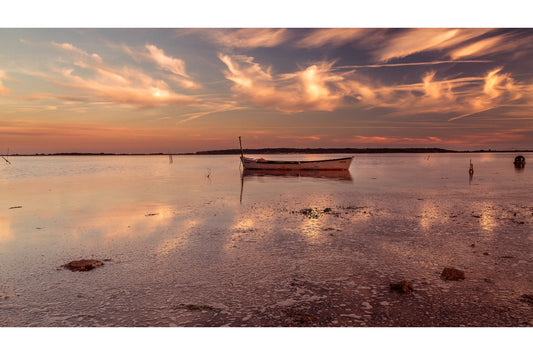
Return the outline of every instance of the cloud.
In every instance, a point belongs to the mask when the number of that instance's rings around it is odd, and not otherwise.
[[[321,137],[319,136],[307,136],[289,135],[286,135],[282,136],[277,136],[277,138],[281,139],[285,139],[293,141],[298,140],[309,140],[316,141],[321,140]]]
[[[260,66],[253,57],[220,54],[219,59],[228,66],[224,74],[232,83],[232,90],[237,98],[254,106],[289,113],[295,113],[307,111],[331,111],[342,108],[357,107],[364,109],[388,108],[391,116],[417,115],[425,113],[444,114],[452,115],[451,121],[469,116],[475,113],[510,104],[523,97],[524,93],[531,92],[527,85],[516,83],[509,73],[503,73],[503,68],[496,68],[490,71],[484,76],[468,76],[451,78],[440,78],[437,71],[426,72],[417,82],[410,84],[384,84],[371,77],[367,77],[355,71],[345,71],[334,66],[334,62],[318,62],[291,73],[274,74],[271,67]]]
[[[161,80],[156,80],[139,71],[128,68],[117,69],[113,68],[93,68],[85,66],[88,69],[92,69],[96,71],[96,75],[94,79],[87,79],[80,76],[74,75],[72,70],[61,70],[62,80],[55,83],[90,93],[102,100],[110,102],[121,103],[148,108],[154,107],[160,105],[188,105],[200,102],[200,100],[194,97],[180,94],[173,92],[165,82]]]
[[[148,44],[145,46],[149,52],[148,57],[158,64],[158,66],[175,74],[179,75],[183,77],[189,78],[189,76],[186,72],[185,68],[185,64],[183,60],[170,57],[165,55],[164,51],[160,49],[153,45]]]
[[[495,47],[500,45],[503,39],[503,36],[493,37],[484,39],[461,47],[450,52],[449,56],[454,60],[460,58],[485,55],[492,52],[501,50],[501,47]]]
[[[299,112],[312,110],[325,111],[331,111],[341,105],[343,96],[332,89],[335,83],[344,79],[340,76],[332,73],[331,69],[334,63],[322,62],[314,64],[294,73],[282,74],[274,77],[270,68],[264,68],[254,62],[254,58],[237,55],[232,56],[219,54],[219,59],[228,66],[225,74],[226,78],[233,82],[232,91],[240,98],[249,102],[254,105],[284,112]]]
[[[462,58],[468,58],[485,56],[498,53],[506,53],[504,52],[512,53],[512,57],[518,55],[524,47],[530,45],[531,41],[531,37],[519,38],[518,36],[511,33],[506,33],[475,41],[454,49],[449,52],[448,56],[454,60]]]
[[[50,45],[53,47],[69,52],[84,56],[90,56],[87,52],[80,49],[69,43],[62,43],[50,42]]]
[[[516,104],[518,99],[529,103],[533,98],[531,94],[533,86],[526,83],[518,83],[512,78],[510,73],[503,73],[503,68],[499,67],[491,70],[484,76],[467,76],[450,79],[438,77],[438,72],[434,71],[425,72],[420,81],[412,84],[405,84],[387,85],[354,73],[350,75],[344,75],[341,88],[344,95],[353,97],[358,102],[354,105],[369,109],[378,107],[391,109],[389,116],[395,116],[416,115],[426,113],[448,114],[452,115],[451,121],[494,109],[494,108]]]
[[[275,47],[287,41],[290,37],[290,31],[286,29],[249,28],[243,29],[220,29],[216,30],[212,29],[206,31],[202,30],[197,30],[209,38],[213,42],[228,48],[245,48],[249,49],[263,47]]]
[[[98,54],[90,54],[68,43],[60,43],[51,42],[51,46],[75,55],[69,67],[68,63],[57,69],[51,74],[41,73],[35,73],[50,82],[67,88],[71,91],[68,96],[70,97],[69,101],[92,101],[96,98],[101,101],[126,104],[146,108],[150,108],[160,105],[184,106],[198,104],[202,102],[199,98],[175,92],[165,81],[153,78],[138,69],[126,66],[116,67],[106,64]],[[195,84],[184,84],[189,80],[184,67],[180,61],[167,56],[155,46],[148,46],[151,58],[161,67],[174,73],[175,72],[184,77],[180,84],[191,87]],[[40,93],[36,95],[29,95],[35,99],[44,98],[47,94]],[[49,95],[59,99],[66,95],[53,95]],[[76,68],[84,68],[83,72],[77,71]]]
[[[201,84],[193,80],[186,70],[186,66],[184,60],[166,55],[164,51],[156,46],[151,44],[146,44],[144,48],[146,50],[134,50],[123,44],[119,46],[113,45],[108,45],[113,48],[119,48],[136,60],[136,61],[149,60],[157,64],[158,67],[173,74],[167,76],[167,79],[175,83],[184,89],[195,90],[202,88]]]
[[[6,89],[3,85],[2,79],[6,78],[5,72],[2,70],[0,70],[0,95],[5,95],[11,92],[9,91],[11,90]]]
[[[500,74],[503,68],[499,67],[488,72],[483,81],[483,87],[472,95],[469,95],[465,101],[465,110],[467,112],[455,117],[450,118],[449,121],[455,120],[491,110],[500,106],[510,104],[523,97],[522,92],[528,93],[528,86],[521,85],[517,85],[509,73]]]
[[[517,99],[521,96],[514,84],[514,80],[510,76],[510,74],[497,74],[504,68],[500,67],[493,70],[489,72],[485,78],[485,83],[483,91],[490,99],[494,99],[503,95],[507,93],[516,95],[513,99]]]
[[[413,54],[430,51],[444,51],[443,55],[448,57],[455,61],[464,58],[477,58],[493,54],[508,52],[515,56],[521,53],[520,49],[531,44],[530,36],[520,37],[524,34],[520,32],[515,33],[511,32],[499,35],[494,29],[470,28],[457,29],[449,28],[416,28],[402,30],[395,34],[381,30],[377,30],[359,38],[355,38],[362,46],[371,51],[375,60],[382,63],[407,57]]]
[[[383,37],[381,42],[373,44],[373,53],[376,59],[381,62],[386,62],[392,59],[406,57],[413,54],[425,51],[434,50],[441,50],[455,46],[491,31],[488,29],[436,29],[418,28],[416,29],[409,29],[401,31],[398,35]]]
[[[340,46],[358,39],[360,39],[374,30],[370,29],[354,28],[330,28],[328,29],[318,29],[313,31],[303,38],[295,43],[295,47],[308,48],[315,48],[325,46]]]
[[[185,118],[177,122],[177,124],[180,124],[197,119],[214,113],[222,112],[235,111],[245,109],[247,108],[233,101],[214,102],[212,101],[210,102],[206,102],[202,104],[197,106],[198,111],[193,113],[180,115]]]
[[[396,67],[413,66],[431,66],[444,64],[457,63],[487,63],[492,61],[486,60],[441,60],[443,61],[421,62],[399,63],[386,63],[374,64],[358,65],[338,66],[334,69],[350,69],[371,68]]]

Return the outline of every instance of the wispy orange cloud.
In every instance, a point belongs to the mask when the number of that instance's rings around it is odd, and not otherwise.
[[[215,102],[217,101],[205,102],[201,104],[195,106],[197,111],[193,113],[183,114],[180,116],[185,118],[178,121],[177,124],[181,124],[206,116],[216,113],[222,112],[235,111],[239,110],[246,109],[246,107],[234,101],[228,100],[227,101]]]
[[[528,85],[517,85],[512,77],[507,73],[500,74],[503,68],[499,67],[487,73],[484,79],[484,83],[482,89],[474,94],[469,95],[464,102],[463,110],[467,112],[449,119],[449,121],[452,121],[470,116],[483,112],[489,111],[499,106],[511,104],[523,96],[523,92],[528,93]],[[528,99],[533,99],[532,97]]]
[[[372,29],[352,28],[332,28],[328,29],[317,29],[295,43],[295,47],[310,48],[315,48],[325,46],[339,46],[361,38],[373,31]]]
[[[333,90],[330,85],[343,80],[341,76],[332,73],[332,63],[322,62],[312,65],[295,73],[281,74],[275,77],[271,72],[271,68],[263,68],[250,57],[234,55],[234,56],[219,54],[220,60],[226,64],[227,68],[225,75],[227,79],[233,82],[232,90],[242,99],[246,100],[254,105],[284,112],[299,112],[311,110],[331,111],[340,106],[343,96]]]
[[[227,65],[226,78],[233,83],[232,89],[236,97],[253,105],[279,111],[291,113],[307,111],[330,111],[345,107],[357,107],[368,108],[385,107],[393,109],[397,114],[444,113],[454,115],[451,120],[467,117],[473,113],[512,103],[523,96],[522,92],[527,91],[527,85],[516,83],[508,73],[503,73],[503,68],[493,69],[484,76],[474,77],[439,78],[436,71],[425,72],[418,83],[408,84],[387,85],[353,71],[342,71],[340,67],[334,67],[334,62],[318,62],[292,73],[274,74],[272,68],[260,66],[252,57],[219,54],[219,58]]]
[[[529,45],[531,42],[529,38],[521,38],[517,37],[511,33],[508,33],[478,40],[471,43],[470,42],[460,47],[451,50],[448,55],[455,60],[462,58],[469,58],[485,56],[497,53],[508,53],[512,56],[515,56],[519,54],[524,46]]]
[[[160,67],[173,73],[185,77],[189,77],[185,69],[185,64],[183,60],[167,56],[163,50],[158,48],[153,45],[148,44],[145,46],[149,52],[148,57],[158,64]]]
[[[55,74],[33,73],[52,83],[71,89],[69,96],[74,100],[80,101],[97,99],[106,102],[119,103],[148,108],[163,105],[186,106],[201,103],[200,99],[194,96],[186,95],[175,92],[165,81],[153,78],[138,69],[130,67],[116,67],[106,64],[98,54],[90,54],[68,43],[59,43],[52,42],[52,46],[68,52],[75,54],[70,67],[66,66],[55,70]],[[164,52],[160,51],[155,47],[150,47],[153,60],[166,70],[174,71],[188,77],[179,61],[164,55]],[[83,76],[76,71],[74,67],[83,68],[93,74]],[[52,95],[59,99],[63,95]]]
[[[460,58],[476,56],[485,55],[494,51],[501,50],[500,46],[503,40],[503,36],[498,36],[484,39],[467,45],[454,50],[449,53],[450,57],[455,60]]]
[[[289,31],[286,29],[251,28],[250,28],[245,28],[241,29],[211,29],[207,31],[203,30],[197,30],[203,33],[212,41],[217,44],[230,48],[247,48],[247,49],[263,47],[275,47],[287,41],[290,37]]]
[[[415,66],[432,66],[444,64],[463,63],[487,63],[492,61],[486,60],[440,60],[442,61],[422,62],[398,63],[384,63],[374,64],[358,65],[338,66],[334,69],[350,69],[371,68],[396,67]]]
[[[171,57],[165,54],[163,50],[154,45],[148,44],[145,46],[149,53],[145,56],[152,60],[161,68],[169,71],[177,76],[172,76],[169,78],[179,85],[184,88],[191,89],[195,89],[202,88],[200,84],[192,80],[191,79],[189,74],[187,74],[185,67],[185,63],[182,59],[176,58]]]
[[[62,43],[50,42],[50,45],[53,47],[69,52],[84,56],[88,56],[87,52],[80,49],[69,43]]]
[[[431,50],[440,50],[452,47],[482,35],[490,31],[490,29],[437,29],[418,28],[416,29],[410,29],[403,31],[397,35],[385,38],[374,51],[375,58],[379,61],[386,62],[395,58],[402,58],[420,52]]]

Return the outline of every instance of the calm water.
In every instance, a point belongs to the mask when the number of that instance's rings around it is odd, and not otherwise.
[[[517,171],[512,164],[515,154],[501,153],[485,154],[411,154],[357,155],[348,173],[313,173],[298,175],[241,174],[238,156],[174,156],[172,165],[166,156],[74,157],[11,157],[12,166],[0,165],[0,312],[0,326],[229,325],[276,325],[276,319],[265,319],[271,308],[318,302],[322,296],[317,292],[293,294],[289,285],[296,280],[310,280],[325,284],[334,280],[359,276],[372,283],[373,290],[379,290],[378,280],[391,276],[427,280],[443,265],[453,263],[467,269],[480,264],[468,248],[457,249],[457,243],[485,245],[491,253],[504,249],[513,254],[520,281],[507,280],[505,284],[517,294],[532,291],[531,256],[533,200],[533,165]],[[62,264],[82,258],[110,259],[105,266],[87,273],[75,273],[59,268]],[[333,213],[309,219],[299,212],[305,208],[331,209]],[[327,159],[340,155],[287,155],[280,159]],[[327,323],[331,325],[367,325],[365,318],[347,318],[356,323]],[[182,305],[207,305],[201,312],[192,312]],[[475,171],[473,179],[467,174],[471,158]],[[528,164],[533,164],[533,155],[525,154]],[[366,298],[377,297],[377,291]]]

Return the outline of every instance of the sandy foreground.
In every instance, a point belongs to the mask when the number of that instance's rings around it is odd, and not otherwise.
[[[0,289],[0,327],[146,326],[165,327],[505,327],[528,327],[533,325],[533,229],[533,205],[530,199],[514,194],[507,196],[482,195],[465,199],[463,194],[445,193],[422,194],[407,192],[310,195],[293,201],[289,193],[266,201],[240,204],[222,198],[183,208],[173,206],[155,213],[143,205],[137,223],[125,223],[110,212],[106,216],[116,233],[105,240],[91,237],[97,230],[62,248],[60,241],[47,252],[27,247],[25,258],[4,259]],[[86,272],[72,272],[60,266],[80,258],[93,258],[104,261],[104,265]],[[444,267],[453,267],[465,272],[465,280],[449,281],[440,277]],[[389,285],[403,280],[411,284],[414,291],[403,293],[391,290]]]

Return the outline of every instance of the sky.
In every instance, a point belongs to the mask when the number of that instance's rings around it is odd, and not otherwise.
[[[0,28],[0,155],[7,152],[23,154],[69,152],[150,153],[185,153],[205,150],[238,148],[238,136],[242,136],[245,148],[281,147],[318,148],[434,147],[460,150],[533,149],[533,28],[436,27],[371,28],[343,27],[288,28],[284,27],[222,28],[201,27],[195,28],[12,28]]]

